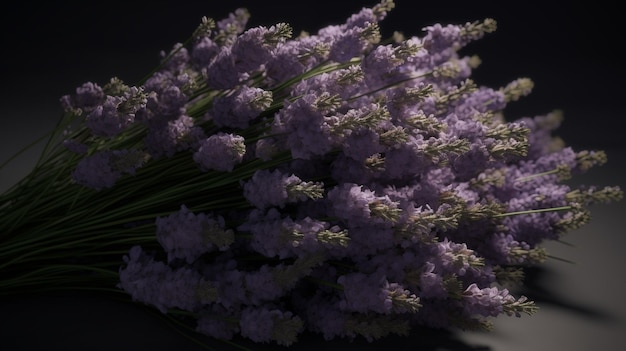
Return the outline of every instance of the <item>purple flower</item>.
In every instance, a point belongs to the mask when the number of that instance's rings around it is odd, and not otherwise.
[[[293,221],[289,218],[282,218],[280,212],[275,208],[271,208],[267,211],[255,210],[251,211],[245,223],[238,227],[238,230],[251,233],[253,237],[250,244],[255,251],[267,257],[289,257],[293,254],[289,247],[290,246],[289,239],[290,232],[288,228],[292,225]]]
[[[230,310],[236,310],[244,305],[243,303],[246,299],[247,290],[245,288],[245,284],[244,280],[245,274],[237,269],[231,269],[219,273],[215,280],[218,291],[218,303]]]
[[[292,238],[291,247],[295,255],[300,256],[322,252],[329,257],[337,256],[342,257],[346,255],[346,250],[345,248],[349,246],[352,239],[347,232],[336,225],[332,225],[327,222],[314,219],[308,216],[293,223],[292,230]]]
[[[516,240],[512,234],[496,233],[485,240],[485,245],[481,250],[490,261],[496,264],[509,265],[520,265],[530,263],[535,263],[526,256],[518,254],[523,251],[528,252],[532,248],[525,242]]]
[[[183,259],[188,263],[192,263],[203,254],[216,250],[225,251],[233,241],[234,237],[232,230],[225,229],[224,217],[211,214],[200,213],[196,214],[192,212],[183,204],[179,211],[173,213],[166,217],[158,217],[156,220],[156,232],[158,241],[168,255],[168,261],[170,262],[176,259]]]
[[[227,95],[217,97],[213,100],[213,104],[206,115],[219,127],[228,127],[244,129],[263,111],[270,107],[272,100],[272,93],[263,89],[246,86],[244,85]]]
[[[105,101],[100,105],[96,106],[86,118],[86,125],[90,128],[94,135],[111,137],[117,135],[134,122],[134,115],[121,112],[118,110],[118,106],[123,102],[123,98],[116,96],[107,96]]]
[[[424,270],[419,277],[419,284],[420,292],[419,294],[421,298],[432,298],[443,299],[448,297],[448,293],[444,285],[443,277],[439,273],[435,272],[435,264],[430,262],[426,262],[424,266]]]
[[[193,45],[190,55],[191,63],[200,70],[206,69],[219,51],[219,47],[217,43],[216,43],[207,36],[203,36],[196,41]]]
[[[105,101],[106,95],[103,90],[98,84],[91,82],[86,82],[76,89],[75,94],[71,95],[65,95],[60,99],[63,109],[66,111],[79,109],[87,114]]]
[[[397,218],[398,214],[397,204],[393,202],[386,196],[377,196],[374,191],[368,189],[362,185],[350,183],[344,183],[332,189],[328,193],[327,200],[331,203],[334,215],[346,223],[351,226],[357,226],[365,224],[378,224],[394,222]]]
[[[236,63],[235,69],[240,72],[253,72],[271,59],[271,50],[274,45],[267,40],[273,36],[274,26],[270,29],[260,26],[261,27],[250,28],[237,37],[232,45],[231,51]]]
[[[340,153],[333,161],[330,169],[332,177],[340,183],[370,184],[375,181],[378,176],[382,173],[385,160],[379,154],[375,154],[364,160],[357,160],[342,153]]]
[[[456,243],[449,241],[447,238],[433,246],[434,251],[432,256],[436,258],[436,262],[433,262],[440,270],[462,276],[474,265],[478,265],[482,264],[480,260],[473,250],[467,248],[467,245],[463,243]]]
[[[276,280],[277,275],[274,269],[267,265],[264,265],[256,271],[250,272],[245,274],[243,279],[244,279],[245,288],[248,292],[250,296],[245,302],[251,305],[260,305],[266,302],[274,301],[286,293],[286,289],[278,284]]]
[[[430,55],[447,51],[452,52],[451,48],[456,44],[460,42],[462,29],[461,26],[455,25],[448,25],[444,26],[438,23],[431,26],[424,27],[426,34],[423,40],[423,45]]]
[[[254,173],[251,179],[245,182],[243,186],[243,194],[246,199],[256,207],[262,209],[272,206],[283,207],[290,202],[302,201],[311,198],[316,199],[322,196],[323,190],[320,184],[302,181],[298,176],[284,174],[278,170],[259,170]]]
[[[148,130],[147,134],[144,140],[145,145],[152,157],[156,158],[167,157],[171,157],[178,152],[198,148],[200,141],[206,139],[206,135],[201,127],[195,125],[194,119],[189,116],[182,114],[178,118],[162,123],[152,123]]]
[[[557,111],[546,115],[536,116],[532,118],[527,117],[518,120],[530,129],[530,133],[528,137],[529,148],[527,157],[530,159],[538,158],[544,155],[552,152],[559,147],[558,139],[555,139],[552,132],[559,127],[563,118],[562,114]]]
[[[493,90],[493,89],[485,87],[481,87],[469,94],[455,107],[456,116],[466,116],[467,119],[480,113],[484,113],[489,112],[493,113],[502,111],[506,106],[505,96],[502,92]]]
[[[334,138],[331,136],[330,129],[325,122],[323,110],[317,107],[318,96],[312,94],[308,94],[291,103],[286,103],[284,108],[275,114],[272,128],[273,132],[286,138],[286,148],[290,150],[293,157],[297,158],[310,159],[316,156],[320,156],[325,154],[331,150],[334,144]]]
[[[331,36],[334,36],[330,49],[329,58],[334,61],[339,62],[345,62],[351,59],[351,58],[359,56],[365,49],[368,43],[363,37],[363,28],[355,27],[348,29],[337,28],[337,32]]]
[[[340,309],[344,311],[364,313],[370,312],[383,313],[390,313],[393,304],[388,299],[388,294],[383,287],[386,282],[385,276],[377,274],[366,274],[358,272],[340,276],[337,281],[343,288],[344,299],[340,303]]]
[[[134,246],[124,258],[125,265],[119,271],[120,280],[118,287],[129,293],[134,300],[153,306],[165,313],[171,308],[178,308],[193,312],[206,303],[216,300],[216,290],[211,283],[205,280],[194,270],[186,268],[173,269],[162,262],[156,260],[138,246]]]
[[[388,150],[385,154],[384,160],[385,164],[383,176],[385,179],[394,180],[400,182],[414,178],[416,175],[424,173],[432,167],[432,162],[422,151],[427,143],[422,136],[414,137],[410,136],[408,142],[399,146],[399,147]]]
[[[271,84],[277,84],[301,74],[305,71],[307,67],[304,61],[307,60],[297,59],[293,59],[302,55],[302,51],[306,52],[307,48],[303,46],[303,42],[298,39],[278,44],[276,48],[270,52],[272,56],[265,65],[266,74]],[[312,56],[311,52],[308,56]]]
[[[241,76],[236,69],[235,61],[230,46],[225,46],[220,48],[220,50],[216,56],[212,61],[207,68],[207,84],[214,89],[228,89],[232,88],[240,82],[245,76]]]
[[[372,8],[362,8],[360,11],[354,14],[347,18],[346,22],[342,26],[342,28],[349,29],[356,27],[363,27],[370,23],[375,23],[385,18],[386,16],[386,12],[383,12],[376,14]]]
[[[503,312],[503,305],[516,301],[515,298],[511,295],[507,289],[500,290],[496,287],[480,288],[476,284],[472,284],[467,287],[463,293],[464,312],[471,316],[472,315],[479,315],[487,317],[495,317],[499,315]]]
[[[155,73],[143,84],[143,90],[147,95],[145,108],[139,109],[135,115],[136,119],[148,126],[157,125],[162,125],[185,114],[185,106],[189,98],[184,90],[184,86],[190,82],[190,76],[183,74],[180,75],[165,71]]]
[[[296,175],[286,175],[277,170],[272,171],[266,170],[260,170],[255,172],[251,179],[244,184],[244,197],[252,204],[256,207],[262,209],[266,207],[273,206],[283,207],[289,201],[289,195],[287,190],[289,186],[301,183],[301,181]]]
[[[142,166],[145,160],[145,154],[135,150],[113,150],[111,151],[100,151],[86,157],[81,160],[71,174],[72,179],[79,184],[93,189],[99,191],[106,188],[111,188],[121,178],[124,173],[133,175],[136,169]]]
[[[241,335],[255,342],[259,342],[266,343],[272,341],[276,341],[278,345],[287,346],[291,346],[297,339],[297,335],[303,330],[303,322],[298,316],[294,316],[292,312],[282,310],[275,308],[269,308],[247,308],[242,311],[240,323]]]
[[[329,341],[341,337],[350,336],[354,339],[355,334],[348,334],[345,328],[349,313],[341,311],[339,307],[339,303],[320,294],[316,294],[312,299],[306,299],[305,309],[306,323],[308,329],[321,334],[325,340]]]
[[[403,62],[403,59],[397,56],[393,46],[389,45],[381,45],[376,47],[366,54],[361,65],[368,87],[373,88],[377,88],[393,82],[398,81],[408,77],[408,72],[403,72],[400,68]]]
[[[326,72],[312,77],[295,84],[291,89],[291,94],[295,96],[308,94],[313,91],[327,92],[331,96],[338,96],[343,99],[348,99],[357,94],[365,87],[363,81],[363,73],[360,66],[354,65],[344,69],[338,69],[330,72]]]
[[[233,134],[220,132],[216,134],[212,135],[200,142],[200,145],[197,150],[193,155],[193,159],[203,171],[208,171],[213,170],[231,172],[235,166],[241,162],[246,151],[243,137]]]
[[[217,28],[221,34],[225,36],[223,40],[223,44],[230,44],[230,39],[234,40],[236,36],[242,33],[245,29],[249,19],[250,15],[248,11],[244,8],[238,8],[233,12],[229,13],[227,17],[220,20],[216,23]]]

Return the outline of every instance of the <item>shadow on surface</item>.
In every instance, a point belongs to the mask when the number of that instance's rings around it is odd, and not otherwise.
[[[372,342],[368,342],[362,338],[351,341],[339,339],[339,340],[325,341],[321,336],[308,333],[305,333],[300,336],[298,343],[290,347],[277,346],[274,344],[251,344],[247,341],[237,340],[235,342],[248,348],[253,351],[268,351],[272,350],[279,351],[320,351],[326,349],[331,350],[354,351],[377,351],[391,349],[398,351],[413,351],[417,350],[424,351],[496,351],[485,345],[473,345],[461,340],[455,332],[440,330],[425,329],[413,330],[410,336],[405,337],[395,336],[391,336],[378,340]],[[238,349],[232,347],[233,351]]]
[[[556,273],[545,267],[529,267],[525,269],[525,276],[524,285],[517,290],[517,294],[524,295],[535,302],[538,306],[545,305],[549,305],[561,309],[565,312],[578,314],[586,318],[590,318],[599,321],[610,322],[615,320],[614,316],[605,311],[592,307],[573,302],[565,295],[559,293],[550,282]]]

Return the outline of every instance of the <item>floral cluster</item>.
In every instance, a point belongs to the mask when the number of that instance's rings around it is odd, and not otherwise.
[[[247,338],[251,341],[293,345],[304,330],[319,334],[325,339],[362,337],[371,341],[391,334],[406,335],[416,326],[443,328],[489,328],[492,316],[532,314],[537,307],[523,296],[514,296],[509,289],[511,282],[523,283],[523,266],[541,263],[550,256],[541,245],[589,222],[589,204],[621,200],[621,188],[592,186],[573,188],[565,180],[607,161],[603,151],[576,151],[552,135],[562,119],[559,112],[507,120],[504,107],[530,93],[534,82],[522,77],[501,88],[480,87],[470,78],[480,59],[460,55],[461,48],[497,29],[493,19],[457,25],[434,25],[424,28],[424,36],[381,38],[379,24],[395,4],[384,0],[349,17],[344,23],[295,36],[287,23],[247,29],[248,11],[240,8],[218,22],[205,17],[188,41],[162,53],[161,65],[138,85],[129,85],[115,78],[106,84],[86,83],[62,99],[63,107],[76,123],[66,125],[64,144],[75,163],[71,173],[72,183],[96,198],[119,191],[124,200],[98,203],[97,211],[106,211],[129,233],[143,227],[152,239],[130,243],[119,270],[119,287],[136,301],[191,320],[197,332],[219,339]]]

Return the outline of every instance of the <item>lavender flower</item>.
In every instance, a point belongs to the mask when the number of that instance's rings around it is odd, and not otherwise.
[[[150,127],[144,140],[144,144],[153,158],[171,157],[178,152],[191,149],[195,149],[199,147],[201,141],[207,138],[202,128],[196,126],[193,118],[182,113],[178,118],[162,123],[153,123]]]
[[[240,72],[252,73],[271,59],[271,50],[277,44],[291,37],[291,28],[286,23],[281,23],[269,28],[263,27],[250,28],[237,37],[233,43],[231,52],[236,63],[235,69]]]
[[[272,127],[274,133],[285,136],[285,148],[289,150],[294,158],[300,158],[309,159],[315,156],[324,155],[332,149],[334,143],[334,139],[330,132],[330,128],[325,122],[325,105],[328,101],[330,96],[325,95],[318,97],[313,94],[308,94],[287,105],[275,115]]]
[[[187,268],[173,269],[161,262],[155,260],[146,253],[138,246],[134,246],[125,257],[125,267],[120,270],[120,280],[119,287],[129,292],[135,300],[154,306],[164,313],[171,308],[178,308],[188,311],[195,311],[203,305],[216,299],[216,290],[211,283],[205,280],[195,271]]]
[[[185,74],[179,74],[169,71],[160,71],[151,76],[143,85],[143,90],[147,95],[145,108],[139,109],[135,115],[135,119],[148,126],[156,125],[160,126],[176,118],[185,113],[185,105],[189,98],[185,92],[185,85],[190,83],[190,77]]]
[[[302,332],[313,332],[328,340],[337,338],[375,340],[392,334],[408,335],[413,327],[458,328],[489,328],[491,318],[535,313],[534,303],[501,287],[506,282],[523,283],[523,266],[542,263],[551,257],[542,244],[588,223],[592,204],[623,200],[620,187],[576,186],[563,182],[608,161],[601,150],[574,150],[552,135],[561,122],[560,111],[533,117],[505,118],[507,104],[531,93],[534,82],[523,77],[497,89],[478,85],[470,76],[481,60],[473,56],[460,56],[460,49],[496,29],[495,20],[425,27],[423,36],[382,38],[380,25],[394,5],[393,1],[383,0],[348,17],[345,22],[293,37],[288,23],[246,28],[250,13],[240,8],[218,21],[204,17],[188,41],[161,52],[158,67],[138,86],[129,86],[115,78],[103,86],[88,82],[60,100],[66,114],[52,140],[61,140],[60,147],[52,145],[28,179],[2,199],[0,231],[12,242],[0,246],[0,268],[8,274],[1,286],[18,291],[22,285],[64,283],[74,286],[117,288],[201,334],[220,339],[246,338],[253,342],[293,346]],[[20,262],[36,263],[37,271],[22,271]]]
[[[208,113],[208,117],[213,120],[216,125],[220,127],[246,128],[254,118],[269,107],[272,102],[272,92],[261,89],[247,86],[243,86],[226,96],[215,98],[212,106]]]
[[[142,167],[145,159],[145,154],[136,150],[115,150],[111,151],[101,151],[85,157],[77,165],[71,174],[73,180],[77,183],[96,190],[100,190],[113,187],[118,180],[125,174],[134,174],[137,168]]]
[[[160,217],[156,219],[156,232],[158,241],[168,255],[168,262],[178,258],[183,259],[189,263],[193,262],[203,254],[216,250],[226,250],[233,241],[234,237],[232,230],[224,230],[224,217],[204,213],[196,214],[192,213],[185,205],[182,205],[179,212],[173,213],[166,217]]]
[[[242,311],[240,326],[241,330],[241,335],[253,341],[266,343],[274,340],[278,345],[289,346],[293,344],[297,340],[297,336],[302,330],[304,325],[301,319],[290,312],[277,309],[259,308],[247,308]],[[262,321],[265,323],[258,323]]]
[[[136,112],[140,109],[144,108],[147,101],[140,89],[132,88],[122,96],[107,96],[104,102],[97,106],[87,115],[86,120],[87,125],[95,135],[111,137],[116,135],[122,132],[134,122]]]
[[[318,199],[322,197],[324,192],[322,184],[318,183],[302,181],[300,178],[294,175],[287,175],[282,173],[278,170],[271,171],[265,170],[260,170],[255,172],[251,179],[243,185],[243,195],[253,205],[261,209],[272,206],[284,207],[287,203],[291,202],[302,201],[308,199]]]
[[[243,137],[234,134],[220,133],[212,135],[200,142],[200,145],[197,150],[193,155],[194,160],[202,170],[206,171],[213,170],[231,172],[235,166],[241,162],[246,151]]]
[[[60,99],[63,109],[67,111],[77,110],[88,113],[101,104],[106,99],[106,95],[103,89],[98,84],[91,82],[87,82],[77,88],[74,95],[65,95]]]

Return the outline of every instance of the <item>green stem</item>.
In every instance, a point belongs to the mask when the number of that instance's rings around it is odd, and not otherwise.
[[[567,210],[571,210],[573,206],[562,206],[560,207],[556,207],[541,209],[537,209],[520,211],[510,212],[499,214],[494,215],[494,217],[503,217],[516,215],[529,214],[535,213],[550,212]]]

